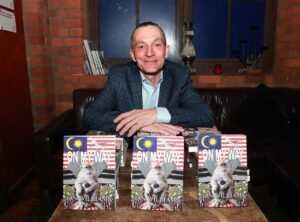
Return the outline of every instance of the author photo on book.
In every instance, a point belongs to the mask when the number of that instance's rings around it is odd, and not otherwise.
[[[130,54],[132,61],[126,64],[110,68],[106,84],[100,94],[96,96],[94,101],[86,105],[84,112],[84,120],[85,128],[89,130],[100,130],[110,132],[115,132],[121,135],[131,136],[140,131],[170,135],[179,134],[187,127],[212,127],[214,123],[214,118],[212,110],[197,91],[193,88],[189,70],[187,66],[167,60],[170,48],[166,41],[166,37],[164,31],[158,24],[151,22],[145,22],[138,25],[133,31],[131,35],[131,45]]]

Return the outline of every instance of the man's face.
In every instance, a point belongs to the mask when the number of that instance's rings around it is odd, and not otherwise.
[[[162,34],[158,28],[154,26],[144,26],[146,27],[141,27],[136,30],[133,35],[132,47],[130,53],[132,60],[137,63],[137,65],[142,72],[147,75],[154,75],[159,74],[161,70],[168,55],[169,51],[169,46],[164,46],[163,38]]]

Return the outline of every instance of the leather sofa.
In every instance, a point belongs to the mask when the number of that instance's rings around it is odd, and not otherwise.
[[[271,192],[282,204],[293,218],[300,220],[299,212],[300,212],[300,169],[298,165],[300,162],[299,136],[300,128],[300,89],[278,88],[269,88],[262,84],[254,88],[202,88],[197,89],[213,110],[215,115],[215,125],[224,133],[242,133],[247,135],[248,163],[252,185],[261,184],[268,184]],[[43,190],[62,190],[62,151],[63,135],[85,134],[87,131],[83,126],[82,118],[85,104],[92,101],[97,94],[101,92],[101,89],[86,88],[74,90],[73,95],[73,109],[67,111],[55,119],[42,129],[37,132],[34,137],[34,157],[37,175],[40,185]]]

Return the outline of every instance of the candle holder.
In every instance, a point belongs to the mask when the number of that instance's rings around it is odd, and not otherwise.
[[[194,37],[194,32],[192,29],[192,22],[188,21],[190,22],[184,22],[184,28],[185,26],[184,35],[184,44],[181,55],[182,60],[184,64],[188,66],[191,73],[194,74],[196,71],[196,69],[192,67],[192,65],[196,57],[196,54],[194,45],[192,41],[193,35]]]
[[[252,26],[251,29],[251,33],[252,31],[254,41],[252,43],[253,50],[249,52],[248,52],[247,48],[248,44],[248,40],[244,39],[240,41],[240,45],[241,49],[239,50],[233,50],[232,53],[241,63],[243,66],[243,68],[241,68],[237,71],[240,73],[248,72],[252,72],[253,70],[257,69],[258,64],[265,50],[269,49],[267,48],[269,47],[265,46],[260,47],[257,51],[257,42],[256,38],[258,27],[256,26]]]

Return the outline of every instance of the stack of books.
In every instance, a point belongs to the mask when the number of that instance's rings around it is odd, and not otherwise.
[[[116,206],[116,200],[119,196],[119,172],[120,166],[124,166],[126,161],[126,154],[128,145],[125,139],[118,137],[115,135],[105,135],[106,133],[99,131],[89,131],[87,135],[81,136],[83,135],[64,136],[64,142],[63,165],[63,200],[65,209],[82,210],[114,210]]]
[[[132,169],[131,180],[131,202],[133,210],[145,210],[168,211],[178,211],[182,210],[183,194],[184,145],[184,140],[182,136],[176,136],[146,135],[143,132],[142,135],[135,136],[133,140],[133,152],[131,165]]]
[[[215,127],[212,128],[203,128],[187,129],[184,133],[189,152],[193,154],[191,160],[189,160],[197,170],[196,178],[198,185],[198,201],[200,207],[243,207],[248,205],[248,183],[250,180],[249,170],[247,167],[247,139],[246,135],[240,134],[223,134]]]
[[[92,41],[91,41],[84,39],[83,42],[83,46],[86,58],[85,62],[84,63],[84,71],[86,74],[93,75],[103,75],[107,74],[107,70],[104,64],[103,57],[104,59],[103,51],[96,50],[92,50]]]
[[[97,136],[91,135],[79,136],[75,135],[73,136],[65,136],[64,139],[63,166],[63,200],[65,209],[82,210],[111,210],[115,209],[116,203],[117,170],[116,157],[116,135],[109,135]]]

